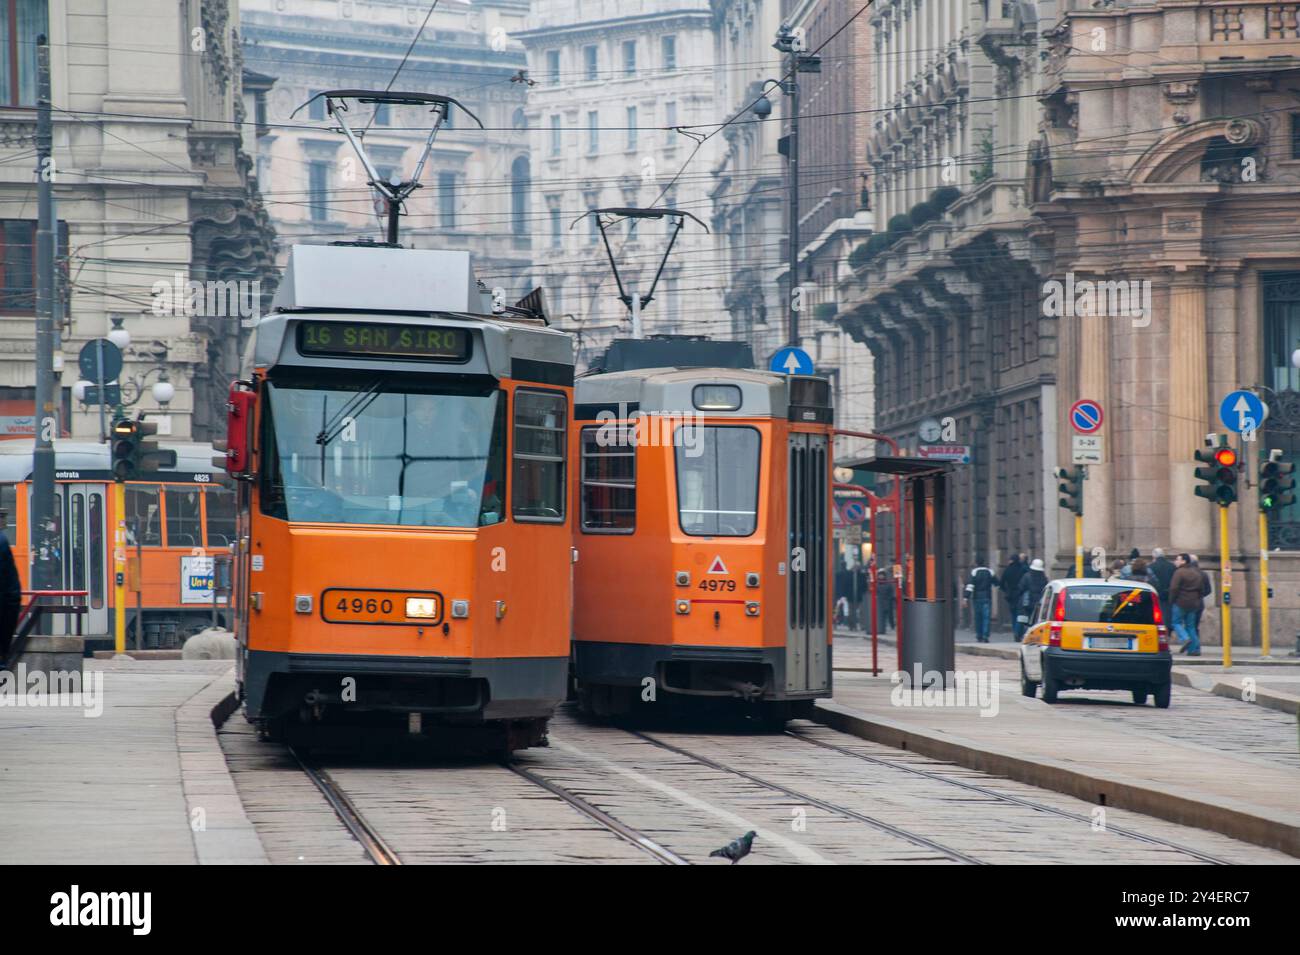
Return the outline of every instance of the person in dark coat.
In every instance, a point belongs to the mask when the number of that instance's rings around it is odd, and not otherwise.
[[[1155,585],[1162,607],[1169,604],[1170,583],[1176,568],[1174,563],[1166,557],[1162,549],[1156,548],[1154,552],[1154,559],[1148,568],[1155,579]]]
[[[1001,589],[1010,618],[1013,630],[1016,613],[1016,604],[1020,579],[1026,571],[1026,566],[1020,559],[1020,555],[1013,555],[1001,576]]]
[[[4,665],[15,631],[21,607],[22,586],[9,541],[4,531],[7,524],[7,513],[0,510],[0,666]]]
[[[1014,636],[1017,643],[1022,639],[1030,616],[1035,605],[1041,597],[1043,589],[1047,586],[1048,580],[1042,559],[1035,558],[1020,579],[1016,604],[1016,622]]]
[[[876,592],[878,607],[878,632],[895,629],[895,612],[896,584],[885,569],[878,572]]]
[[[993,592],[1000,584],[998,576],[991,568],[980,565],[973,569],[966,584],[964,595],[972,610],[973,626],[978,642],[988,643],[990,639],[990,627],[992,598]]]
[[[1171,626],[1175,633],[1185,641],[1179,651],[1190,656],[1200,656],[1198,619],[1204,603],[1204,594],[1208,586],[1208,577],[1200,569],[1189,554],[1180,554],[1176,561],[1177,568],[1171,580],[1170,595],[1172,605]]]

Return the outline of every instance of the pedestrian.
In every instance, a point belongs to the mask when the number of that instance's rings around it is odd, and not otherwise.
[[[1192,566],[1196,568],[1201,574],[1202,582],[1202,600],[1201,605],[1195,610],[1195,622],[1198,635],[1200,630],[1201,621],[1205,608],[1205,603],[1204,598],[1210,597],[1213,591],[1213,585],[1209,573],[1200,568],[1199,561],[1199,557],[1193,553],[1190,557]]]
[[[1016,622],[1014,638],[1017,642],[1021,641],[1034,607],[1041,597],[1043,589],[1047,586],[1048,580],[1042,559],[1036,557],[1030,564],[1028,569],[1021,578],[1018,590],[1018,598],[1016,604]]]
[[[1161,548],[1156,548],[1153,553],[1154,559],[1150,566],[1150,570],[1155,579],[1154,583],[1161,605],[1164,606],[1168,604],[1170,583],[1176,568],[1174,562],[1168,559]]]
[[[1014,632],[1019,583],[1027,568],[1020,559],[1019,555],[1013,555],[1001,576],[1001,587],[1008,616]]]
[[[895,629],[895,601],[896,597],[894,580],[890,577],[887,571],[882,569],[878,572],[877,583],[877,600],[879,609],[878,632],[891,631]]]
[[[8,513],[0,509],[0,667],[5,667],[21,608],[22,586],[6,531]]]
[[[978,642],[986,643],[990,641],[990,631],[993,590],[1001,585],[997,574],[989,567],[981,565],[974,568],[965,587],[965,598],[972,611],[973,619],[973,628]]]
[[[1128,579],[1129,565],[1122,559],[1117,558],[1111,562],[1109,569],[1108,582],[1122,581]]]
[[[1184,553],[1178,555],[1175,561],[1176,569],[1170,582],[1170,598],[1172,606],[1172,626],[1175,632],[1184,642],[1179,652],[1192,656],[1200,656],[1200,649],[1197,611],[1203,607],[1203,591],[1205,583],[1205,574],[1193,563],[1191,555]]]
[[[870,612],[870,586],[869,569],[863,564],[857,564],[852,571],[852,583],[853,625],[854,629],[865,632],[868,628],[868,616]]]
[[[841,560],[838,564],[834,577],[834,602],[838,619],[841,625],[848,626],[851,618],[851,600],[852,576],[847,561]]]
[[[1156,588],[1157,580],[1145,559],[1139,557],[1133,561],[1129,568],[1129,572],[1126,579],[1134,581],[1146,583]]]

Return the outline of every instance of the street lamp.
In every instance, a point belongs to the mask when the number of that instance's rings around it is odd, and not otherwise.
[[[123,320],[121,317],[112,317],[112,329],[107,334],[106,338],[121,350],[125,351],[130,344],[132,339],[128,330],[124,328],[122,324]]]
[[[788,229],[789,261],[788,344],[794,347],[800,346],[799,316],[796,304],[796,289],[800,288],[799,273],[799,203],[798,76],[799,72],[814,73],[821,72],[821,57],[804,51],[804,35],[802,30],[797,30],[787,21],[780,24],[773,47],[789,57],[784,80],[767,80],[752,112],[762,120],[771,114],[771,103],[766,94],[771,85],[778,85],[789,98],[790,133],[784,139],[782,152],[786,155],[789,181],[788,204],[789,225]]]

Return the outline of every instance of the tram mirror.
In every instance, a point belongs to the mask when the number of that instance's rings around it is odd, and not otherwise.
[[[241,478],[247,477],[251,464],[251,430],[255,400],[255,393],[247,388],[240,382],[234,382],[229,393],[225,469],[232,477]]]

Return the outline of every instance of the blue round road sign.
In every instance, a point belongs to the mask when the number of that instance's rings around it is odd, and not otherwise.
[[[789,375],[810,375],[814,373],[814,364],[807,352],[799,348],[785,347],[777,351],[770,360],[769,367],[771,371]]]
[[[1248,391],[1240,390],[1226,394],[1219,407],[1219,416],[1226,427],[1233,432],[1240,433],[1256,430],[1261,427],[1268,414],[1267,406],[1257,395]]]
[[[859,524],[864,522],[867,517],[867,511],[866,504],[860,500],[849,500],[842,506],[841,511],[843,517],[846,522],[852,524]]]
[[[1103,420],[1103,412],[1099,403],[1090,399],[1081,399],[1072,406],[1069,415],[1070,422],[1075,431],[1082,434],[1090,434],[1099,430]]]

